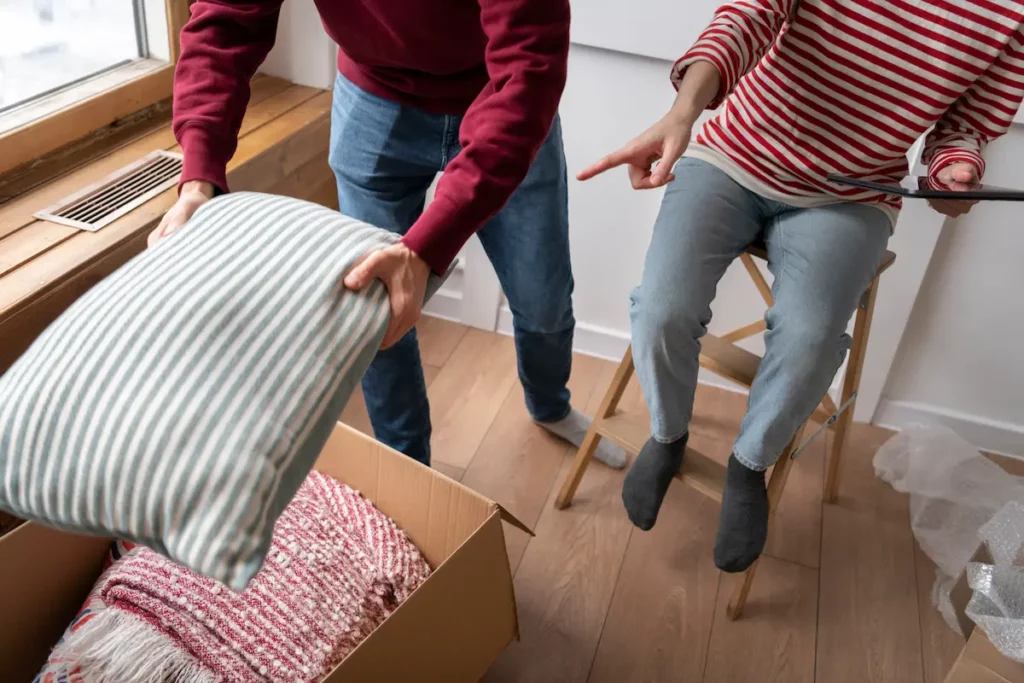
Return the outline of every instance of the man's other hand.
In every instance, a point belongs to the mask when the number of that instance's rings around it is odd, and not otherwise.
[[[381,279],[388,291],[391,309],[390,324],[382,341],[381,348],[386,349],[398,342],[417,322],[420,317],[430,271],[429,265],[404,244],[400,243],[365,255],[344,277],[344,287],[358,291],[364,289],[375,279]]]

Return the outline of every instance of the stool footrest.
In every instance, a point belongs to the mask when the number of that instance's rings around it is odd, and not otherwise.
[[[724,465],[692,448],[687,447],[683,466],[677,477],[701,493],[716,501],[721,501],[725,479],[726,469]],[[597,420],[597,432],[603,437],[615,443],[633,455],[637,455],[651,434],[645,417],[619,412],[608,418]]]
[[[702,366],[720,375],[749,388],[753,382],[761,360],[759,356],[715,335],[708,334],[701,338],[701,352],[699,360]]]

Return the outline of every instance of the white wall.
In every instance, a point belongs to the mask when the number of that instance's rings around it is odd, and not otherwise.
[[[327,35],[312,0],[288,0],[282,7],[275,46],[261,68],[261,72],[283,78],[298,84],[321,88],[332,88],[336,72],[337,47]]]
[[[898,428],[914,422],[938,421],[945,423],[982,449],[1024,456],[1024,295],[1024,225],[1020,205],[1008,203],[982,203],[958,221],[948,221],[943,229],[887,383],[876,421]],[[1024,187],[1021,169],[1024,156],[1024,130],[1016,126],[1008,135],[992,144],[986,153],[988,183],[1010,187]]]

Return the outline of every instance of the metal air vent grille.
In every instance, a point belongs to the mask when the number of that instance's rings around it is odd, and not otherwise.
[[[53,205],[35,214],[36,219],[48,221],[87,231],[97,231],[159,194],[176,185],[180,177],[183,161],[181,155],[164,151],[156,151],[118,170],[94,184],[63,198]]]

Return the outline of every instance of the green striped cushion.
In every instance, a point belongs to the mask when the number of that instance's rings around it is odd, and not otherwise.
[[[380,343],[391,313],[385,287],[377,280],[363,292],[350,292],[341,285],[342,274],[364,253],[397,241],[398,236],[313,204],[284,197],[239,193],[206,203],[184,229],[137,257],[93,288],[52,324],[0,380],[0,509],[68,530],[112,536],[144,544],[197,571],[241,589],[258,570],[269,546],[273,524],[307,475]],[[434,277],[430,289],[435,292],[442,279]]]

